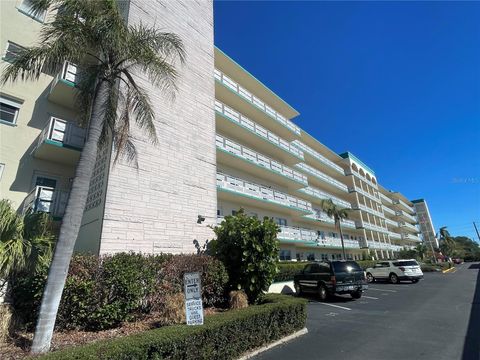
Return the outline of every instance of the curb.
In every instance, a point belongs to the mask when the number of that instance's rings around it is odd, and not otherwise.
[[[456,267],[451,267],[451,268],[444,270],[442,270],[442,273],[447,273],[454,270],[455,268]]]
[[[285,343],[308,333],[308,328],[304,328],[294,333],[274,342],[263,347],[259,348],[244,355],[238,358],[238,360],[245,360],[250,359],[255,356],[261,353],[271,349],[277,346]]]

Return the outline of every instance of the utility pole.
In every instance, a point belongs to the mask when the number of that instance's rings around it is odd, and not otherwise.
[[[479,229],[478,231],[475,221],[473,221],[473,224],[477,234],[477,236],[480,242],[480,240]]]

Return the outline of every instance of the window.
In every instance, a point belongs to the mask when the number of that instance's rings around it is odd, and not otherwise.
[[[280,250],[279,252],[279,256],[280,260],[291,260],[291,251],[289,250]]]
[[[10,41],[7,41],[7,46],[3,59],[4,60],[8,62],[12,62],[18,55],[21,51],[25,49],[25,48],[17,44]]]
[[[321,260],[323,261],[327,261],[328,259],[328,254],[323,254],[323,253],[319,256],[321,256]]]
[[[334,261],[333,266],[335,273],[343,272],[362,271],[364,270],[354,261],[346,261],[344,262],[335,262]]]
[[[0,121],[4,123],[6,123],[12,125],[16,124],[17,119],[21,103],[15,101],[5,97],[0,97]]]
[[[31,0],[23,0],[18,8],[21,12],[27,15],[40,22],[43,22],[45,18],[46,11],[42,11],[35,13],[34,13],[32,8],[33,6],[33,1]]]
[[[5,164],[1,163],[0,164],[0,182],[1,180],[5,166]]]
[[[308,261],[314,261],[315,259],[315,254],[313,253],[306,253],[307,262]]]
[[[232,210],[232,216],[236,216],[236,215],[238,211],[234,210]]]
[[[278,217],[274,218],[274,220],[278,225],[283,226],[287,226],[287,220],[283,218],[276,218]]]

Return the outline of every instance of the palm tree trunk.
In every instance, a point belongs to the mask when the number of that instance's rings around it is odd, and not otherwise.
[[[343,259],[346,260],[346,256],[344,244],[343,233],[341,227],[341,225],[340,220],[337,220],[337,222],[340,234],[342,249]]]
[[[86,202],[91,177],[95,164],[99,139],[104,121],[105,107],[110,85],[104,80],[99,83],[92,109],[87,139],[80,157],[67,204],[53,258],[49,271],[46,285],[43,293],[41,306],[31,350],[32,353],[42,353],[49,351],[59,305],[63,291],[74,246],[77,238]]]

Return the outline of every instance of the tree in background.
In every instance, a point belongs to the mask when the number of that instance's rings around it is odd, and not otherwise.
[[[426,254],[428,250],[427,246],[423,244],[418,244],[415,248],[415,252],[416,252],[418,257],[420,260],[424,260]]]
[[[263,292],[267,291],[272,282],[277,271],[278,245],[277,235],[279,228],[274,221],[266,217],[261,221],[254,217],[247,216],[242,209],[233,216],[226,216],[221,224],[213,229],[217,238],[209,242],[209,253],[223,262],[229,275],[230,286],[232,290],[244,290],[248,297],[250,303],[257,303]]]
[[[443,254],[451,257],[454,256],[454,251],[455,253],[456,246],[455,242],[449,233],[446,226],[444,226],[440,228],[439,233],[440,242],[439,247]]]
[[[116,151],[115,162],[121,155],[134,162],[136,155],[136,150],[131,138],[132,123],[143,129],[153,144],[157,141],[154,119],[155,115],[146,92],[139,86],[133,74],[137,72],[144,73],[154,86],[170,95],[174,95],[177,72],[173,64],[178,60],[183,63],[185,54],[182,42],[178,36],[141,25],[129,27],[119,10],[117,0],[30,0],[34,13],[50,9],[55,15],[52,21],[43,24],[38,45],[21,50],[2,75],[2,82],[21,80],[37,80],[43,72],[53,73],[62,67],[65,61],[73,62],[81,69],[76,85],[79,91],[78,102],[79,110],[87,125],[86,141],[77,166],[47,281],[32,347],[32,353],[46,352],[50,347],[57,312],[75,242],[77,238],[100,142],[112,140]]]
[[[322,200],[321,203],[322,208],[328,216],[334,219],[335,223],[335,227],[338,228],[340,234],[342,249],[343,259],[346,259],[346,255],[345,251],[343,234],[341,226],[341,221],[348,218],[348,209],[337,206],[331,199],[326,200]]]

